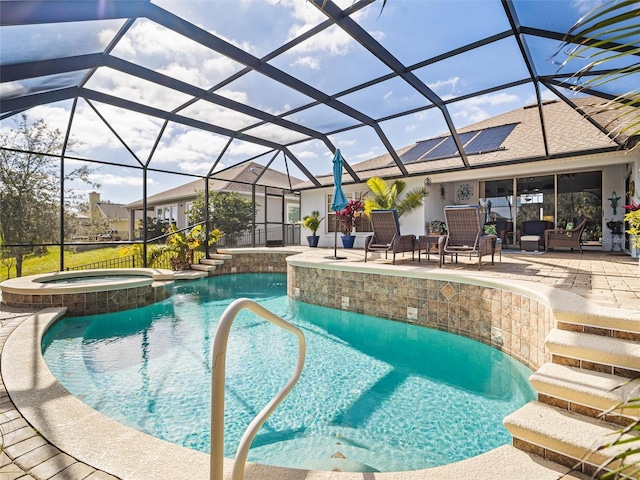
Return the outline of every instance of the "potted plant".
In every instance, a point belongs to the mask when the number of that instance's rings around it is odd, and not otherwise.
[[[353,228],[354,230],[356,220],[364,213],[364,203],[360,200],[350,200],[345,208],[337,212],[336,213],[339,219],[342,233],[342,240],[344,248],[352,248],[356,237],[352,234]]]
[[[427,230],[428,234],[437,235],[441,235],[445,234],[447,230],[445,222],[440,220],[434,220],[427,223]]]
[[[303,227],[311,231],[312,235],[306,237],[309,245],[309,247],[317,247],[319,239],[319,237],[316,233],[324,217],[320,218],[320,212],[317,210],[313,210],[311,214],[304,217],[301,223]]]
[[[491,224],[487,225],[484,225],[483,227],[483,231],[485,235],[497,235],[497,231],[496,226],[497,225]]]
[[[623,222],[618,220],[611,220],[606,223],[606,226],[610,229],[612,234],[621,234],[622,232],[622,226]]]

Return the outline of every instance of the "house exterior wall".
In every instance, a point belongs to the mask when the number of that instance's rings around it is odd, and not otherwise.
[[[602,231],[603,237],[602,244],[605,251],[619,250],[624,243],[623,235],[614,236],[606,225],[608,221],[615,220],[622,221],[625,213],[624,204],[625,206],[625,174],[627,167],[626,165],[616,165],[603,168],[602,183],[603,206]],[[617,203],[616,214],[613,213],[614,210],[610,199],[614,192],[620,199]]]
[[[640,153],[616,152],[568,158],[508,165],[412,177],[405,180],[407,184],[407,191],[424,184],[430,194],[425,198],[423,207],[401,218],[401,233],[420,235],[425,234],[425,223],[434,220],[444,220],[443,206],[459,203],[470,204],[478,204],[479,181],[516,177],[545,175],[563,173],[593,171],[602,171],[603,217],[603,250],[611,250],[613,246],[611,234],[604,224],[611,219],[622,220],[624,215],[625,179],[629,174],[636,184],[636,203],[640,198]],[[312,210],[319,210],[322,217],[327,215],[327,196],[333,193],[333,187],[301,191],[301,217],[310,214]],[[328,231],[325,219],[318,231],[320,247],[332,247],[334,243],[334,235]],[[465,200],[457,195],[459,187],[469,184],[473,190],[473,195]],[[343,189],[348,198],[351,192],[367,189],[366,184],[345,185]],[[620,198],[615,216],[609,198],[614,190]],[[367,233],[356,233],[356,248],[362,248]],[[311,232],[303,232],[301,243],[305,243],[304,236]],[[640,252],[632,251],[631,255],[638,256]],[[428,176],[430,185],[425,185]]]

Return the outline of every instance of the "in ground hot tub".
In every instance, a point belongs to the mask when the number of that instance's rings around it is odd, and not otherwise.
[[[66,306],[68,315],[87,315],[117,311],[144,306],[166,299],[172,294],[173,280],[173,272],[169,270],[144,268],[135,269],[98,269],[94,270],[50,273],[10,279],[0,283],[3,303],[9,306],[23,308],[44,308]]]

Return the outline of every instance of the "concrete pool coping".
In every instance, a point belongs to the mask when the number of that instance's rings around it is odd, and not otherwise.
[[[1,285],[1,290],[5,293],[28,295],[59,295],[100,291],[107,288],[111,290],[131,288],[149,285],[156,281],[172,281],[174,277],[174,272],[170,270],[150,268],[124,268],[120,269],[97,269],[93,270],[56,272],[26,276],[5,280]],[[92,278],[101,276],[110,277],[116,276],[125,277],[130,276],[134,278],[106,279],[89,284],[75,283],[56,283],[57,280],[76,278]]]
[[[27,421],[50,442],[69,455],[93,467],[125,479],[188,479],[208,477],[209,456],[165,442],[120,424],[95,411],[68,393],[52,376],[41,355],[41,339],[48,326],[65,313],[65,308],[49,308],[36,313],[19,325],[6,341],[2,354],[2,373],[5,385],[16,407]],[[476,457],[444,466],[409,472],[377,473],[352,473],[288,469],[248,463],[245,478],[294,480],[309,479],[334,479],[338,480],[373,479],[389,480],[404,479],[454,479],[465,478],[556,479],[568,469],[508,446],[504,446]],[[374,264],[366,266],[341,264],[332,268],[365,268],[369,271],[383,270],[387,274],[392,271],[411,276],[411,267],[387,269]],[[441,272],[438,277],[471,280],[505,287],[504,283],[486,278],[477,278],[452,272]],[[529,294],[540,296],[552,295],[554,289],[527,285],[516,285],[510,282],[509,288],[521,288]],[[610,308],[593,306],[588,313],[597,316],[614,313]],[[564,307],[568,314],[579,314],[576,310],[585,301],[567,305],[565,294]],[[233,461],[225,459],[225,478],[230,475]],[[587,478],[582,476],[565,476],[564,478]]]

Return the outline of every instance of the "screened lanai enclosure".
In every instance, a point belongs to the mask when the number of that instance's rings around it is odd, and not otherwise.
[[[551,120],[545,117],[542,104],[553,100],[565,103],[614,140],[603,152],[629,148],[626,134],[612,135],[611,115],[593,115],[580,99],[586,95],[606,101],[640,86],[638,40],[620,39],[614,32],[587,43],[598,48],[628,53],[579,75],[590,59],[567,57],[581,37],[566,36],[574,23],[598,2],[543,0],[258,0],[58,1],[0,1],[0,80],[2,188],[0,215],[4,268],[9,270],[16,257],[47,249],[60,251],[57,268],[69,268],[68,252],[97,245],[114,245],[114,257],[122,247],[137,245],[145,252],[149,242],[164,241],[162,229],[171,224],[186,234],[198,223],[208,232],[215,227],[209,205],[216,194],[234,192],[250,207],[249,216],[233,239],[247,245],[299,243],[300,192],[330,185],[333,154],[339,148],[345,161],[343,185],[364,182],[371,174],[354,166],[371,158],[387,156],[386,179],[480,168],[476,153],[497,147],[502,130],[489,132],[481,138],[459,130],[480,120],[528,105],[536,110],[539,131],[528,147],[505,163],[520,163],[593,153],[593,149],[578,144],[563,152],[552,149],[547,140]],[[575,92],[573,88],[609,69],[631,67],[626,74]],[[420,141],[447,137],[437,152]],[[200,203],[204,212],[199,218],[189,215]],[[639,4],[631,2],[626,8],[637,12]],[[266,231],[278,232],[271,240]]]

